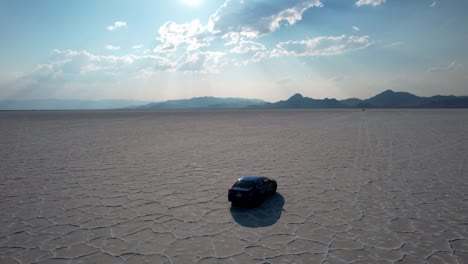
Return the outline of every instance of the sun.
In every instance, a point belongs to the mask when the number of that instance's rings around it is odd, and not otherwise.
[[[182,0],[184,4],[191,6],[199,6],[202,2],[204,0]]]

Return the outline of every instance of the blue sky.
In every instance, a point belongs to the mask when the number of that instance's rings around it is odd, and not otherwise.
[[[468,2],[463,0],[220,0],[127,1],[117,0],[43,1],[0,0],[0,58],[0,99],[121,99],[162,100],[200,96],[240,97],[257,98],[273,101],[284,99],[297,92],[316,98],[334,97],[340,99],[351,97],[367,98],[387,89],[410,92],[423,96],[439,94],[468,95],[468,35],[465,31],[468,25]]]

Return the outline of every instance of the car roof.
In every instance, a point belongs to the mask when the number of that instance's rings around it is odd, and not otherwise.
[[[246,181],[255,182],[263,178],[264,178],[266,177],[258,176],[246,176],[242,177],[238,180],[242,181]]]

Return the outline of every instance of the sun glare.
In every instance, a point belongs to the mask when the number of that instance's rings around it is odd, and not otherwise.
[[[190,6],[197,6],[201,4],[203,0],[183,0],[183,3]]]

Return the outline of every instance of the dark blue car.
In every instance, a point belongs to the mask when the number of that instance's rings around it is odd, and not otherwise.
[[[267,196],[275,193],[277,189],[277,181],[265,177],[257,176],[244,176],[236,181],[232,187],[228,192],[228,200],[234,204],[257,204],[263,200]]]

